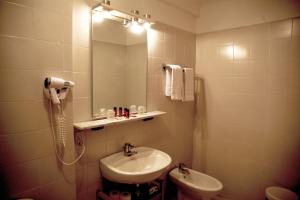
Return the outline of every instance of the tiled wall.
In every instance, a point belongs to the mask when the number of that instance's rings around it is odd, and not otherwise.
[[[56,159],[54,152],[49,121],[48,102],[44,97],[42,92],[44,77],[51,75],[67,78],[72,78],[72,0],[55,1],[41,0],[0,0],[0,7],[0,106],[0,165],[1,181],[0,198],[24,196],[34,197],[38,199],[74,199],[76,194],[74,181],[75,167],[64,167]],[[66,151],[67,155],[72,154],[74,144],[72,126],[72,94],[67,99],[65,111],[68,117],[67,122],[69,132]]]
[[[89,131],[84,133],[86,140],[87,151],[84,157],[76,167],[76,171],[77,199],[95,199],[95,191],[100,185],[99,158],[121,150],[122,145],[126,142],[130,142],[135,145],[139,146],[141,145],[153,147],[163,150],[171,155],[174,163],[181,161],[191,164],[192,146],[191,147],[194,118],[194,103],[172,102],[163,95],[164,75],[162,68],[162,63],[175,63],[182,64],[194,67],[195,63],[195,59],[196,39],[195,35],[165,25],[157,24],[153,28],[148,35],[148,66],[147,89],[147,108],[149,111],[154,110],[162,110],[169,113],[160,118],[156,118],[152,121],[144,122],[140,121],[121,125],[106,127],[102,130],[93,132]],[[88,4],[81,0],[75,1],[74,30],[75,37],[74,48],[74,80],[76,84],[74,96],[74,121],[82,121],[91,119],[92,103],[91,85],[92,85],[91,75],[90,54],[90,44],[89,33],[90,35],[89,9]]]
[[[201,89],[198,97],[197,112],[197,141],[195,147],[196,167],[221,180],[224,185],[223,195],[231,199],[264,199],[264,187],[271,185],[282,185],[290,188],[299,187],[300,151],[300,75],[300,19],[296,18],[276,22],[223,31],[197,35],[196,71],[199,78],[198,84]]]

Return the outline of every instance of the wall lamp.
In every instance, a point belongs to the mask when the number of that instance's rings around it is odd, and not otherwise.
[[[142,16],[140,16],[140,14],[138,10],[133,10],[129,13],[116,9],[112,8],[109,0],[104,0],[103,2],[99,3],[96,4],[92,9],[92,18],[93,23],[98,23],[104,20],[105,19],[109,19],[120,22],[124,27],[129,28],[132,32],[137,33],[141,33],[145,30],[151,29],[151,25],[155,24],[153,23],[155,22],[151,21],[151,16],[150,14],[146,14]]]

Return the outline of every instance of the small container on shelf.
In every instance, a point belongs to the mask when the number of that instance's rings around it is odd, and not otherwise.
[[[101,108],[100,111],[100,116],[101,118],[105,118],[106,116],[106,109],[105,108]]]
[[[113,108],[115,117],[119,116],[118,115],[117,107],[115,107]]]
[[[128,108],[124,108],[124,115],[127,119],[128,118],[130,117],[129,110]]]
[[[113,110],[109,109],[109,111],[108,109],[106,113],[107,119],[111,119],[114,118],[114,114],[115,115]]]
[[[121,117],[123,116],[123,108],[121,107],[119,107],[119,111],[118,116]]]
[[[131,105],[130,108],[130,114],[137,114],[137,110],[136,105]]]
[[[141,114],[146,113],[146,107],[144,106],[138,106],[138,114]]]

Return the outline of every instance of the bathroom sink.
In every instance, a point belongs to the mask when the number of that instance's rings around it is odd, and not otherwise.
[[[134,184],[145,183],[153,180],[161,176],[166,168],[170,165],[171,161],[171,157],[167,154],[159,150],[147,147],[138,147],[133,149],[138,153],[131,156],[124,156],[123,152],[116,153],[106,157],[100,160],[100,167],[102,176],[112,181],[121,183]]]

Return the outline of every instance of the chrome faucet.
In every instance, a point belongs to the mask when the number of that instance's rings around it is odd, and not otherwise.
[[[123,147],[124,156],[128,156],[127,157],[131,156],[138,153],[136,152],[138,151],[135,151],[131,150],[135,147],[129,143],[125,143]]]
[[[179,163],[178,169],[179,173],[181,173],[185,175],[190,174],[190,172],[184,163]]]

